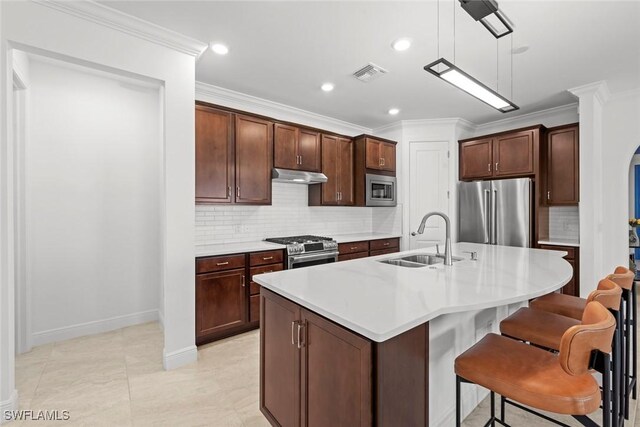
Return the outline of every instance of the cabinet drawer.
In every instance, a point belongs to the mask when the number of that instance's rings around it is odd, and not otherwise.
[[[339,244],[339,255],[354,253],[363,252],[369,252],[369,241],[361,241],[359,242],[353,242],[343,243]]]
[[[576,256],[576,248],[574,247],[559,246],[553,245],[540,245],[540,248],[543,249],[550,250],[563,251],[567,252],[567,254],[564,258],[568,260],[575,260]]]
[[[274,250],[272,251],[267,251],[250,253],[250,267],[268,264],[274,264],[283,262],[283,250]]]
[[[374,240],[370,241],[370,250],[375,251],[393,248],[399,248],[399,238],[393,238],[391,239],[386,239]]]
[[[214,257],[201,258],[196,260],[196,272],[197,274],[220,271],[231,269],[241,268],[245,266],[245,254],[236,254],[238,255],[233,255]]]
[[[270,272],[279,271],[283,270],[283,264],[273,264],[269,265],[250,268],[250,295],[254,295],[259,294],[260,290],[260,284],[253,282],[253,276],[256,275]]]
[[[357,252],[359,253],[341,254],[338,257],[338,261],[344,261],[362,258],[365,258],[369,256],[369,252]]]
[[[392,248],[380,250],[372,251],[370,252],[370,256],[375,256],[389,254],[399,252],[399,248],[395,247],[397,248]]]

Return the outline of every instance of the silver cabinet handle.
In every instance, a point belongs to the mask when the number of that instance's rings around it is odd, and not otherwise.
[[[231,196],[231,186],[228,186],[227,196],[230,198]]]
[[[294,320],[291,324],[291,341],[292,345],[295,345],[294,332],[295,326],[297,322],[295,321]]]
[[[275,257],[272,256],[268,256],[270,257],[265,257],[261,258],[265,261],[267,260],[271,260]]]
[[[350,247],[350,250],[354,250],[358,249],[358,247]]]
[[[297,328],[297,348],[300,349],[303,347],[303,344],[301,340],[301,336],[302,324],[298,323]]]
[[[230,263],[227,261],[225,262],[219,262],[215,264],[218,266],[222,266],[227,265]]]
[[[491,165],[489,162],[488,167],[488,172],[491,172]]]
[[[242,287],[245,287],[245,277],[246,276],[242,275],[241,280]]]
[[[303,161],[303,155],[298,156],[300,157],[300,165],[302,165]]]
[[[238,198],[239,200],[240,196],[240,188],[238,185],[236,188],[236,198]]]
[[[388,242],[386,243],[384,243],[383,246],[388,246],[391,244]]]
[[[495,171],[498,172],[499,170],[498,165],[499,167],[499,163],[497,161],[495,164]]]
[[[547,200],[550,200],[551,199],[550,195],[551,193],[549,190],[547,193]]]
[[[384,167],[385,163],[385,158],[380,159],[382,160],[382,164]]]

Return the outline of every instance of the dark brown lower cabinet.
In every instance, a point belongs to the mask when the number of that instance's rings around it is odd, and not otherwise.
[[[218,334],[241,325],[246,322],[245,298],[245,268],[198,275],[196,277],[196,337]]]
[[[428,426],[428,322],[382,343],[373,342],[306,309],[262,287],[260,297],[261,306],[260,409],[273,426],[290,427],[356,426],[396,426],[401,425]]]
[[[573,275],[570,281],[561,289],[560,293],[580,297],[579,274],[579,248],[575,247],[548,245],[540,245],[541,249],[564,251],[568,253],[564,258],[571,266],[573,270]]]

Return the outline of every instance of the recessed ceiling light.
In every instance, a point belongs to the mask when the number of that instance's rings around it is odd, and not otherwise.
[[[392,108],[388,110],[388,114],[392,115],[396,115],[401,111],[397,108]]]
[[[392,48],[397,51],[404,51],[410,48],[412,41],[410,38],[403,37],[396,40],[392,43]]]
[[[323,91],[328,92],[332,91],[334,88],[334,84],[328,82],[323,84],[322,84],[321,88]]]
[[[226,45],[219,43],[212,43],[210,46],[212,51],[217,54],[220,55],[226,55],[229,51],[228,47]]]
[[[512,49],[512,54],[521,54],[529,50],[530,47],[527,45],[521,45],[523,46],[519,46]]]

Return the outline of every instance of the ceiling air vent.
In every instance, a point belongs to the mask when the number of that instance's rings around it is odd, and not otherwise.
[[[358,70],[353,73],[353,76],[357,79],[363,82],[368,82],[372,80],[380,75],[385,74],[389,71],[377,65],[372,63],[368,63],[367,65]]]

